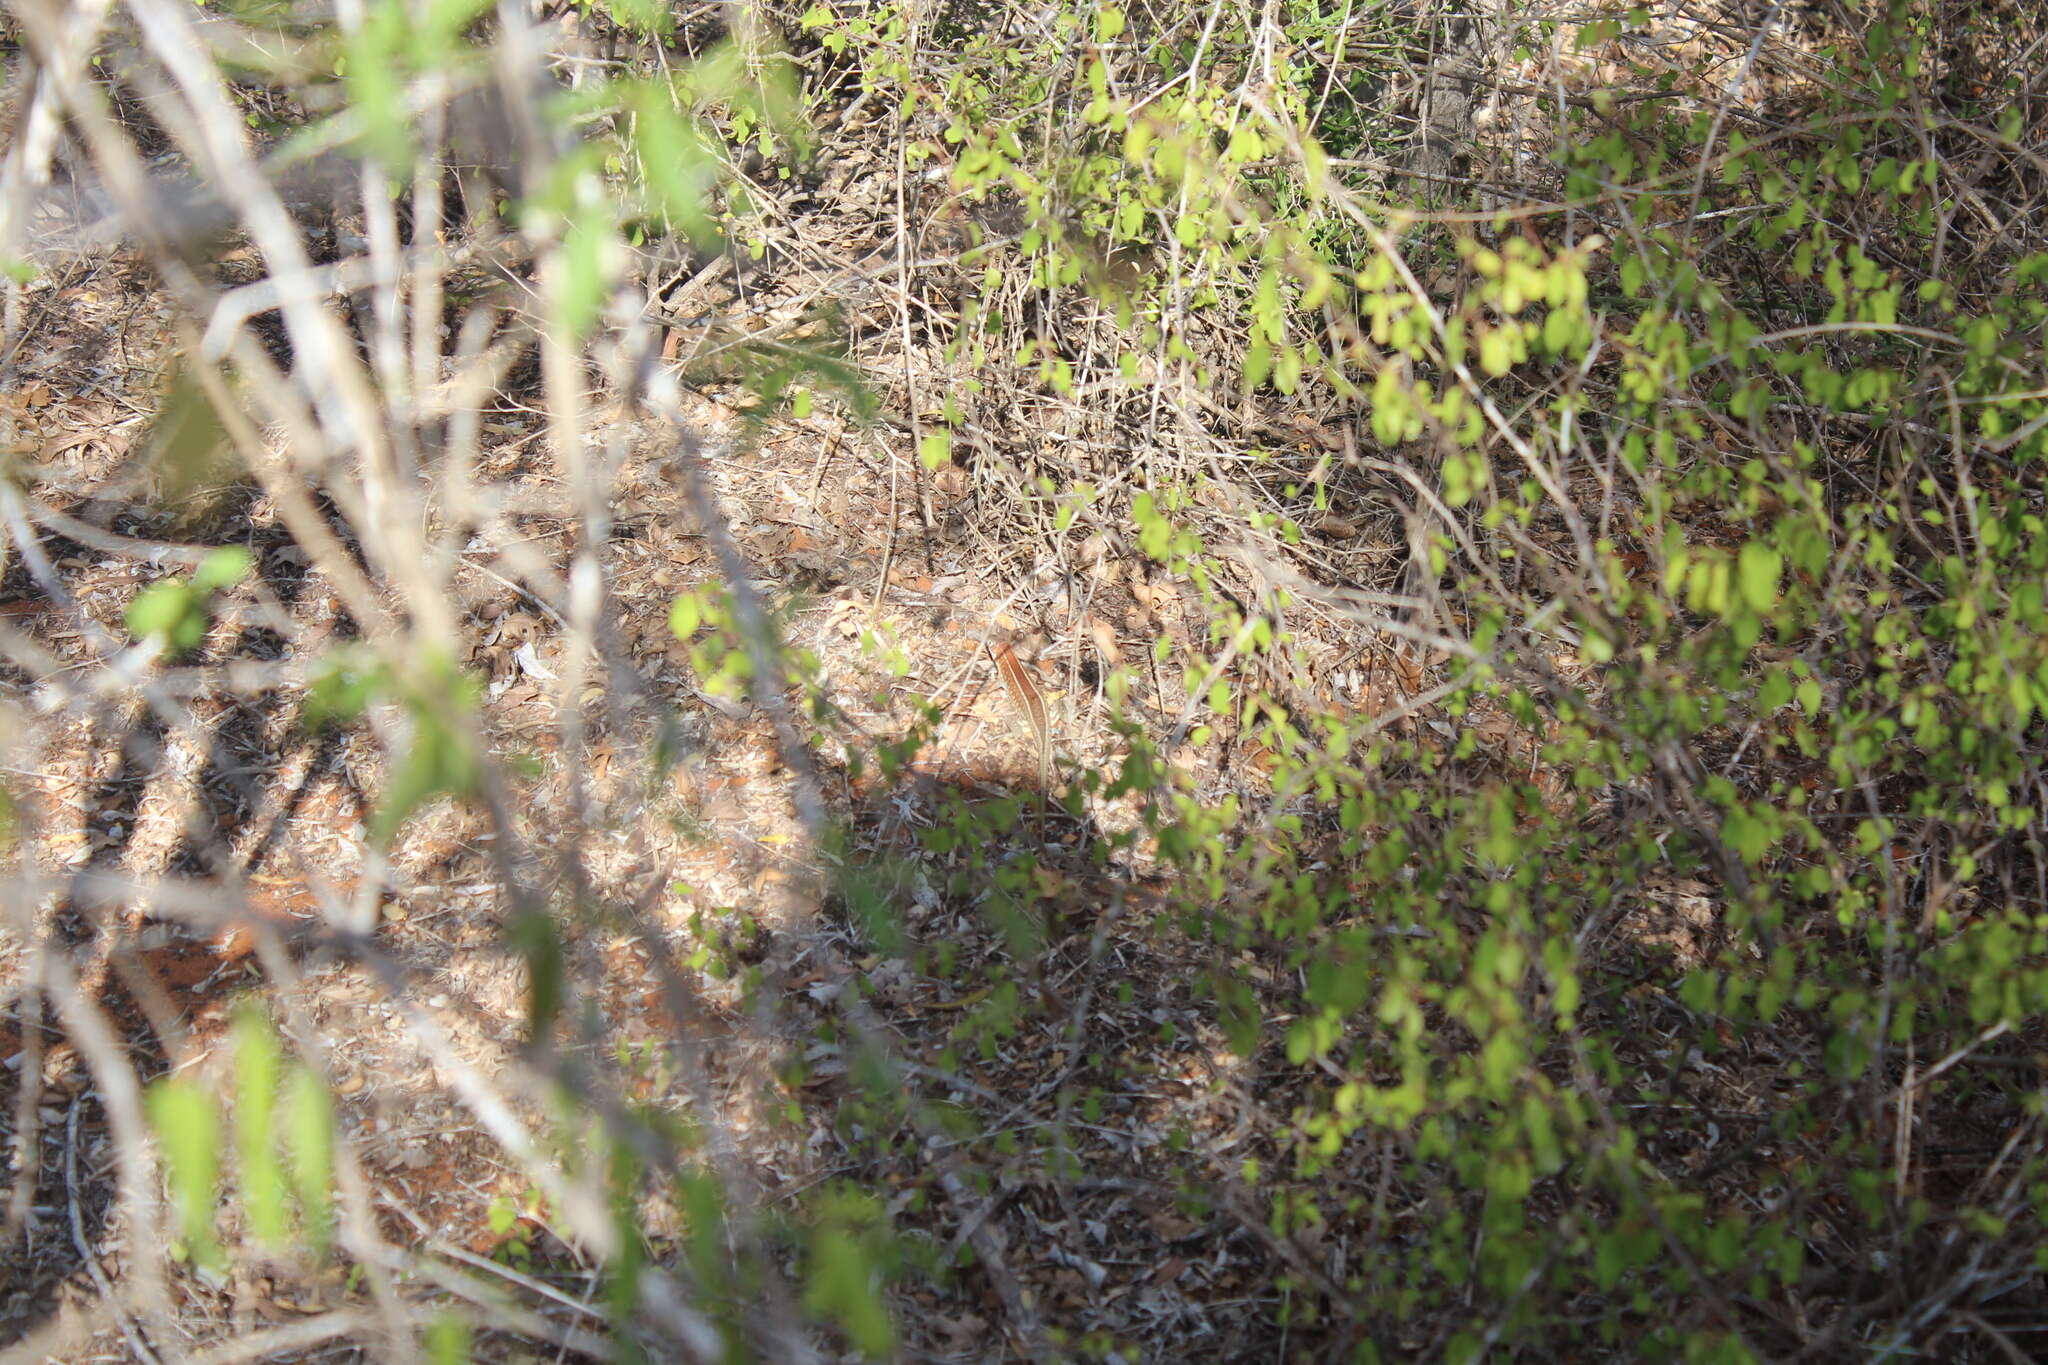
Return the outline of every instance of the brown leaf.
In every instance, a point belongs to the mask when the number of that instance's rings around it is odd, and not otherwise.
[[[38,458],[44,461],[51,460],[76,447],[88,444],[99,437],[98,431],[88,429],[75,429],[50,438],[43,443]]]
[[[1332,539],[1350,539],[1360,534],[1357,526],[1348,520],[1332,515],[1325,514],[1313,528],[1315,532]]]
[[[1089,623],[1091,637],[1104,664],[1112,669],[1121,664],[1123,658],[1115,630],[1101,618],[1091,616]]]
[[[1201,1232],[1204,1225],[1182,1216],[1169,1207],[1151,1214],[1147,1221],[1152,1231],[1164,1242],[1169,1243],[1183,1241]]]

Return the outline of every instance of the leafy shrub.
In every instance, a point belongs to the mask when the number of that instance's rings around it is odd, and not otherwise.
[[[893,103],[962,198],[1013,200],[1022,229],[963,254],[979,271],[948,352],[972,379],[945,420],[999,429],[1057,396],[1090,396],[1082,422],[1135,448],[1122,507],[1146,556],[1204,594],[1209,642],[1176,658],[1200,744],[1242,735],[1270,760],[1270,792],[1221,802],[1144,759],[1142,715],[1129,717],[1152,845],[1187,888],[1186,928],[1213,942],[1216,1015],[1238,1052],[1294,1067],[1293,1166],[1264,1176],[1276,1226],[1356,1218],[1369,1189],[1371,1241],[1329,1312],[1358,1326],[1461,1320],[1443,1354],[1591,1340],[1667,1358],[1756,1359],[1835,1333],[1885,1351],[1925,1338],[1935,1307],[1993,1300],[2038,1268],[2040,1098],[2004,1068],[2044,1008],[2043,708],[2048,706],[2042,531],[2048,245],[2023,217],[1958,208],[1974,194],[2037,203],[2039,139],[2019,95],[1940,113],[1929,80],[1953,37],[1930,11],[1897,3],[1833,34],[1837,80],[1795,119],[1768,124],[1713,98],[1677,69],[1633,72],[1668,97],[1625,101],[1602,89],[1564,110],[1552,157],[1563,202],[1440,222],[1402,210],[1395,187],[1334,168],[1325,140],[1370,141],[1353,123],[1318,121],[1304,81],[1244,81],[1270,31],[1157,6],[1056,14],[1030,45],[979,33],[939,56],[895,7],[814,7],[801,21]],[[1366,471],[1404,500],[1416,559],[1396,613],[1307,574],[1248,576],[1245,543],[1282,562],[1333,500],[1367,501]],[[1337,614],[1436,685],[1377,715],[1260,682],[1301,668],[1285,621]],[[1298,405],[1360,428],[1345,458],[1276,466],[1265,497],[1202,450],[1245,429],[1198,393],[1238,385],[1249,409]],[[1923,1172],[1915,1147],[1955,1140],[1972,1104],[1996,1109],[2011,1140],[1966,1179]],[[1627,926],[1685,887],[1706,899],[1698,934],[1677,952],[1630,946]],[[1052,492],[1096,488],[1101,467],[1039,455],[1024,467]],[[1818,1293],[1828,1306],[1798,1330],[1772,1305]],[[1314,9],[1288,16],[1297,54],[1313,48]],[[1840,1278],[1883,1266],[1884,1288],[1849,1290]],[[1731,1111],[1710,1099],[1723,1075],[1748,1096]],[[1637,18],[1582,31],[1587,47],[1621,36]],[[1193,30],[1215,57],[1185,62]]]

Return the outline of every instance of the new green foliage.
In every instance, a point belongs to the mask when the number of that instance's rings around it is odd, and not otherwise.
[[[246,1001],[235,1009],[225,1086],[215,1088],[194,1076],[165,1078],[150,1085],[147,1112],[162,1154],[184,1251],[201,1264],[218,1268],[225,1260],[218,1223],[222,1193],[231,1186],[255,1250],[279,1258],[299,1250],[321,1258],[331,1242],[333,1223],[333,1121],[327,1085],[310,1067],[289,1058],[261,1007]],[[222,1169],[222,1155],[231,1155],[232,1183]],[[222,1142],[223,1108],[231,1141]]]
[[[815,7],[803,20],[872,87],[940,124],[959,194],[1020,205],[1022,231],[976,250],[984,271],[948,353],[1044,395],[1135,393],[1124,420],[1143,431],[1143,392],[1235,387],[1248,409],[1304,396],[1412,506],[1444,650],[1412,701],[1363,717],[1272,697],[1242,664],[1288,647],[1252,621],[1290,606],[1280,594],[1247,605],[1238,545],[1289,527],[1239,513],[1276,492],[1219,467],[1142,468],[1122,509],[1136,551],[1199,598],[1210,625],[1152,651],[1185,685],[1193,745],[1256,734],[1270,791],[1241,806],[1194,801],[1174,769],[1146,760],[1138,714],[1117,789],[1146,791],[1143,826],[1218,954],[1252,953],[1271,976],[1220,966],[1208,978],[1219,1036],[1252,1063],[1300,1068],[1295,1170],[1265,1178],[1273,1207],[1344,1203],[1338,1175],[1377,1160],[1421,1217],[1345,1266],[1345,1288],[1385,1322],[1470,1313],[1449,1354],[1625,1342],[1653,1358],[1747,1360],[1794,1348],[1763,1299],[1818,1276],[1810,1229],[1840,1204],[1868,1222],[1823,1253],[1842,1266],[1882,1252],[1907,1293],[1937,1293],[1940,1235],[2006,1266],[2028,1264],[2040,1212],[2016,1191],[2045,1174],[2037,1105],[1977,1056],[2038,1025],[2044,965],[2041,718],[2048,705],[2043,469],[2048,469],[2048,258],[2035,231],[1958,208],[1973,175],[2032,176],[2039,143],[2012,117],[1928,112],[1929,43],[1956,39],[1929,8],[1892,3],[1857,14],[1813,117],[1757,124],[1674,68],[1640,71],[1637,98],[1596,90],[1553,111],[1566,212],[1540,206],[1437,223],[1409,214],[1356,149],[1373,131],[1330,94],[1363,71],[1242,90],[1234,15],[1184,30],[1160,10],[1058,14],[1020,45],[967,34],[933,79],[912,81],[901,9]],[[1950,1210],[1936,1235],[1894,1120],[1942,1056],[2027,1134],[1997,1218]],[[1027,269],[1035,308],[1091,295],[1101,338],[1001,335],[1001,267]],[[1296,57],[1387,39],[1306,5],[1282,14]],[[1772,1098],[1708,1119],[1714,1076],[1767,1077]],[[1565,34],[1607,60],[1648,15],[1614,16]],[[1346,476],[1324,461],[1285,491],[1305,519]],[[1033,119],[1063,76],[1077,91],[1079,122]],[[1760,1153],[1806,1150],[1797,1182]],[[1730,1207],[1729,1191],[1769,1188],[1762,1207]]]

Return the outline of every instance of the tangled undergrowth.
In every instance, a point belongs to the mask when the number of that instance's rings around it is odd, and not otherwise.
[[[18,1169],[33,1173],[44,1019],[85,1061],[117,1159],[128,1246],[175,1228],[173,1263],[133,1253],[103,1296],[129,1341],[188,1341],[203,1294],[248,1273],[344,1274],[321,1350],[512,1359],[524,1340],[607,1358],[2027,1359],[2047,1336],[2048,1089],[2048,629],[2048,101],[2040,17],[1987,5],[1589,7],[832,4],[679,14],[664,5],[383,4],[316,14],[255,1],[198,14],[136,0],[94,34],[15,5],[29,64],[6,182],[98,196],[184,323],[149,470],[96,499],[141,509],[96,531],[35,441],[9,457],[7,602],[43,600],[73,634],[0,619],[7,671]],[[42,717],[123,715],[129,765],[185,777],[236,695],[364,756],[373,787],[343,888],[282,928],[248,899],[266,845],[195,801],[178,850],[53,848]],[[375,981],[508,1171],[484,1254],[407,1244],[322,1067],[334,1039],[296,993],[317,960]],[[493,1071],[459,1062],[380,906],[441,867],[417,852],[451,810],[475,821],[480,935],[524,973],[522,1035]],[[718,716],[763,736],[791,869],[709,909],[666,873],[645,826],[703,837]],[[764,460],[795,432],[820,446],[773,477],[786,489],[873,454],[889,497],[858,563],[786,533],[764,567],[721,506],[721,467]],[[171,921],[251,935],[266,982],[215,1045],[196,1045],[133,952]],[[666,519],[703,538],[689,582],[620,576],[618,495],[651,440]],[[993,779],[949,762],[971,669],[1030,754]],[[151,566],[111,619],[66,589],[56,536]],[[903,644],[891,601],[971,620],[976,652],[941,679]],[[620,1037],[608,992],[636,943],[665,1027]],[[512,753],[493,708],[523,688],[556,699],[547,742]],[[333,599],[327,631],[278,588],[280,551]],[[3,219],[20,289],[64,250]],[[487,617],[463,596],[476,563],[523,604]],[[668,672],[634,654],[650,603]],[[728,444],[707,451],[701,394],[716,394]],[[830,650],[852,640],[876,668],[869,689]],[[509,478],[516,446],[549,487]]]

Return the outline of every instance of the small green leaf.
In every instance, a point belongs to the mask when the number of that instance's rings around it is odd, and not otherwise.
[[[1775,835],[1770,823],[1746,808],[1739,807],[1724,816],[1722,837],[1747,864],[1755,865],[1769,849]]]
[[[699,129],[676,110],[674,93],[664,85],[650,81],[635,88],[630,104],[634,114],[635,141],[650,206],[700,249],[713,247],[721,234],[706,207],[718,164]]]
[[[696,593],[684,593],[678,597],[672,606],[669,621],[671,630],[678,640],[688,641],[694,636],[704,623],[703,605]]]
[[[448,61],[453,55],[454,32],[419,27],[403,0],[385,0],[369,8],[362,22],[348,37],[338,67],[348,94],[348,111],[356,123],[363,153],[379,161],[388,177],[411,165],[418,146],[414,127],[408,115],[407,83],[413,72]],[[444,22],[452,7],[442,7]]]
[[[1738,558],[1738,578],[1742,599],[1756,611],[1765,612],[1777,603],[1783,560],[1779,551],[1759,542],[1744,544]]]
[[[361,717],[371,700],[388,684],[389,675],[380,662],[353,647],[343,646],[323,658],[311,678],[301,712],[301,723],[316,733],[329,727],[351,723]]]
[[[125,620],[130,632],[138,639],[155,639],[161,642],[165,656],[174,659],[195,649],[204,639],[208,623],[203,596],[192,584],[182,579],[169,579],[151,585],[138,594],[127,610]]]
[[[210,1266],[218,1265],[222,1258],[213,1227],[219,1188],[220,1119],[209,1095],[194,1079],[169,1079],[156,1082],[149,1090],[146,1107],[163,1154],[173,1203],[177,1213],[182,1237],[196,1262]]]
[[[386,846],[404,820],[429,801],[446,796],[462,798],[473,794],[480,775],[472,736],[465,722],[473,714],[481,695],[476,679],[443,660],[427,666],[422,680],[404,698],[412,723],[410,745],[396,766],[369,825],[370,838],[380,847]]]
[[[316,1254],[324,1254],[332,1240],[333,1140],[332,1100],[324,1080],[308,1067],[292,1066],[287,1076],[282,1110],[287,1162],[298,1206],[302,1229]]]
[[[236,1086],[234,1128],[240,1187],[254,1236],[265,1248],[276,1249],[285,1243],[287,1231],[284,1172],[275,1145],[276,1100],[283,1054],[266,1018],[251,1004],[237,1010],[234,1027]]]
[[[554,323],[572,343],[584,337],[597,320],[603,306],[617,260],[616,226],[610,209],[602,204],[585,205],[570,221],[555,261],[551,298]]]
[[[471,1346],[471,1330],[467,1322],[451,1313],[444,1312],[436,1317],[425,1333],[425,1343],[428,1359],[432,1365],[468,1365],[472,1359]]]
[[[674,27],[674,12],[666,0],[606,0],[612,16],[622,27],[640,35],[658,37],[667,35]]]
[[[214,550],[204,559],[190,580],[175,577],[148,586],[132,601],[125,614],[125,622],[136,639],[160,639],[166,657],[176,659],[201,645],[210,624],[206,601],[213,592],[230,586],[245,576],[253,565],[253,556],[246,547],[232,546]]]
[[[814,1234],[804,1299],[806,1309],[839,1325],[857,1351],[869,1356],[887,1356],[894,1347],[894,1332],[879,1286],[872,1273],[872,1260],[856,1237],[843,1227],[827,1226]]]
[[[510,944],[525,960],[528,974],[529,1040],[538,1042],[546,1038],[560,1014],[566,998],[566,956],[558,926],[547,912],[535,910],[522,913],[514,921],[506,934]]]
[[[232,586],[247,576],[253,566],[254,560],[252,552],[245,546],[226,546],[210,552],[197,568],[192,579],[193,587],[202,592],[215,592]]]

